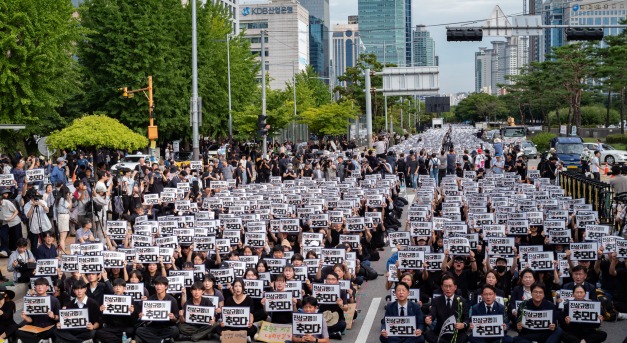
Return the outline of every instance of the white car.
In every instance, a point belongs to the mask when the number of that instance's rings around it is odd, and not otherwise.
[[[600,159],[600,163],[604,163],[606,162],[611,165],[615,163],[623,163],[627,162],[627,151],[622,150],[618,150],[607,144],[602,144],[603,149],[604,149],[601,153]],[[584,143],[584,148],[586,148],[593,153],[597,148],[597,143]]]
[[[146,154],[139,153],[135,154],[131,154],[124,157],[116,164],[111,167],[111,171],[117,171],[118,169],[127,168],[133,171],[138,164],[139,166],[139,159],[143,157],[145,161],[149,166],[153,162],[158,162],[158,159],[151,160],[151,156]]]

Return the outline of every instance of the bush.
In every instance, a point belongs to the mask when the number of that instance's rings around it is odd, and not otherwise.
[[[555,137],[557,137],[557,135],[551,133],[545,132],[540,132],[528,138],[537,146],[538,153],[542,153],[550,148],[550,140]]]
[[[606,137],[605,142],[608,144],[627,144],[627,135],[615,134],[611,134]]]

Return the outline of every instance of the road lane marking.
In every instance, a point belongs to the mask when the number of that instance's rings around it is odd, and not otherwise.
[[[381,300],[380,296],[377,298],[373,298],[370,306],[367,313],[358,336],[357,337],[356,342],[366,342],[371,332],[370,332],[375,319],[376,319],[377,311],[379,307]],[[380,330],[376,330],[377,334]]]

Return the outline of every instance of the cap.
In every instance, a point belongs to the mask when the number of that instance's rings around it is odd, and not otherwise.
[[[39,158],[41,160],[45,160],[45,157],[42,155],[40,155]]]
[[[97,193],[102,192],[106,192],[106,186],[103,184],[98,184],[97,186],[96,184],[95,191]]]
[[[62,157],[58,157],[60,158],[57,158],[56,162],[57,160],[57,164],[58,163],[64,162],[66,160]]]
[[[456,262],[460,261],[465,262],[466,258],[465,260],[465,257],[461,256],[455,256],[454,261]]]
[[[483,151],[482,149],[478,149],[477,152],[478,153],[480,154],[484,152]]]
[[[6,188],[5,188],[1,190],[0,191],[0,195],[5,194],[10,194],[11,192],[12,191]]]

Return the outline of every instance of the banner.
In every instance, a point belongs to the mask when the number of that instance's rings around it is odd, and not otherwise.
[[[580,323],[593,323],[600,324],[601,303],[596,301],[576,301],[570,300],[568,304],[571,322]]]
[[[266,312],[293,312],[292,292],[266,292],[264,296],[265,302],[264,307]]]
[[[187,305],[185,309],[185,323],[190,324],[206,325],[210,325],[210,321],[215,319],[215,307],[207,306],[201,306]]]
[[[523,309],[522,320],[523,327],[527,329],[534,330],[548,330],[553,319],[553,310],[538,311],[534,311],[526,309]]]
[[[455,327],[456,321],[455,315],[451,315],[450,317],[446,319],[441,328],[440,334],[438,338],[438,342],[439,342],[442,336],[446,334],[452,334],[456,331]]]
[[[87,326],[89,316],[88,315],[88,311],[87,307],[82,309],[71,309],[59,310],[59,315],[60,329],[75,329],[86,328]]]
[[[503,315],[487,315],[483,316],[471,316],[471,323],[473,324],[473,328],[472,332],[474,337],[483,337],[487,338],[494,337],[503,337],[505,333],[503,326]]]
[[[232,327],[247,328],[249,323],[250,317],[250,307],[222,307],[222,316],[226,325],[227,326]]]
[[[323,314],[319,313],[312,314],[306,313],[293,313],[292,317],[293,321],[292,326],[292,334],[301,336],[308,335],[318,335],[322,334],[323,320]]]
[[[24,313],[27,315],[47,315],[50,310],[51,312],[51,301],[49,296],[26,296],[23,298],[24,304]]]
[[[334,285],[314,283],[313,286],[313,295],[317,300],[319,304],[336,304],[337,300],[340,295],[340,285]]]
[[[127,295],[109,295],[105,294],[103,304],[106,307],[102,314],[109,315],[130,315],[131,313],[130,308],[132,304],[132,297]]]
[[[416,327],[416,320],[415,316],[391,317],[384,317],[385,325],[385,329],[387,332],[388,336],[415,336]]]
[[[143,321],[169,321],[169,314],[171,311],[171,301],[158,301],[148,300],[143,302],[143,310],[142,308],[143,315],[141,319]]]

